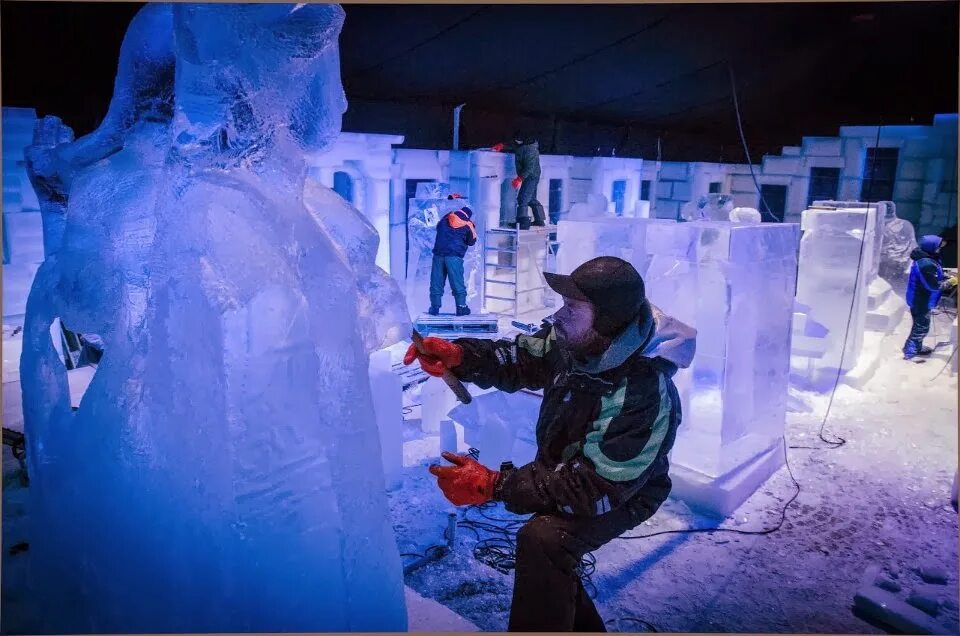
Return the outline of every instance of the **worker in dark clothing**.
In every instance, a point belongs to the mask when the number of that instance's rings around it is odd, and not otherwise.
[[[448,213],[437,223],[437,231],[433,253],[430,288],[430,307],[428,311],[429,315],[439,315],[446,280],[449,279],[456,306],[456,315],[463,316],[471,313],[466,301],[467,292],[464,277],[464,257],[469,246],[473,246],[477,240],[477,233],[472,218],[472,210],[465,206],[460,209]],[[447,199],[458,199],[459,195],[450,195]]]
[[[533,226],[545,226],[545,215],[543,206],[536,198],[541,172],[538,141],[528,137],[518,131],[514,135],[514,140],[512,148],[515,158],[515,165],[517,176],[512,182],[514,189],[519,188],[517,203],[516,221],[519,228],[525,230],[529,229],[531,225],[531,219],[525,208],[530,207],[533,213]],[[492,149],[498,152],[504,150],[504,144],[495,144]]]
[[[535,515],[518,531],[514,590],[508,629],[512,631],[605,631],[604,623],[576,573],[581,558],[654,515],[671,490],[667,458],[681,419],[680,399],[671,378],[678,369],[689,366],[695,350],[695,331],[660,312],[646,300],[643,281],[632,265],[616,257],[599,257],[580,266],[569,276],[546,274],[548,284],[563,297],[564,304],[551,323],[536,334],[495,341],[465,338],[450,341],[426,337],[421,354],[412,346],[403,360],[408,365],[417,357],[426,372],[438,376],[448,369],[461,380],[513,393],[522,388],[544,391],[536,432],[538,450],[534,461],[517,469],[505,462],[497,472],[464,455],[442,454],[454,466],[430,466],[446,498],[456,505],[481,504],[491,500],[502,501],[510,512]]]
[[[910,255],[914,262],[911,267],[906,294],[906,301],[910,309],[912,320],[912,328],[903,348],[904,359],[909,360],[917,356],[931,355],[933,349],[923,346],[923,340],[929,331],[930,325],[930,312],[937,304],[942,293],[957,285],[957,277],[945,277],[940,261],[940,250],[942,246],[942,239],[934,235],[926,235],[921,238],[918,246]]]

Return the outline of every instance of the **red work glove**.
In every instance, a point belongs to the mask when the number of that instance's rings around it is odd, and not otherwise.
[[[522,178],[518,176],[512,180],[512,185],[514,189],[517,189],[521,186],[522,182]]]
[[[492,152],[500,152],[504,149],[504,144],[502,143],[498,143],[491,147]]]
[[[449,195],[448,196],[448,200],[462,199],[464,197],[458,193],[453,193]]]
[[[426,354],[419,353],[415,345],[411,344],[406,353],[403,360],[404,365],[410,365],[415,359],[419,360],[424,371],[435,377],[441,377],[445,371],[457,367],[462,363],[463,351],[459,345],[439,338],[431,337],[425,337],[421,345]]]
[[[488,468],[469,457],[447,452],[443,452],[441,457],[456,465],[443,467],[436,465],[430,465],[429,472],[438,478],[438,485],[447,499],[455,505],[483,504],[493,499],[494,489],[500,474]]]

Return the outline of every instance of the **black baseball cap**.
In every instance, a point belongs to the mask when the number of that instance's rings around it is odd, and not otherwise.
[[[641,276],[630,263],[620,258],[609,256],[602,256],[590,260],[577,267],[570,275],[544,273],[548,285],[555,291],[565,297],[589,302],[597,309],[594,328],[599,334],[610,336],[615,335],[637,316],[646,303],[645,286]]]

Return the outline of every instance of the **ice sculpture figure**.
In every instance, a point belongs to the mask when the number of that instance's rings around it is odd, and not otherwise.
[[[25,149],[25,155],[29,179],[37,196],[42,218],[44,237],[44,255],[48,256],[54,253],[61,244],[66,224],[67,200],[58,162],[56,148],[74,141],[73,130],[64,125],[58,117],[48,116],[37,122],[34,129],[33,144]]]
[[[337,243],[304,205],[304,147],[319,147],[335,139],[346,104],[339,78],[338,36],[344,14],[338,5],[187,5],[149,5],[136,16],[123,43],[114,102],[100,130],[57,152],[70,200],[62,246],[43,265],[30,294],[21,373],[37,529],[32,546],[40,592],[58,611],[47,613],[49,631],[389,631],[406,629],[402,571],[388,515],[357,295],[358,270],[344,256],[356,235]],[[98,333],[106,354],[76,414],[70,412],[65,373],[49,338],[48,327],[58,315],[79,331]],[[175,94],[175,107],[167,111],[163,95]],[[100,153],[106,161],[85,162]]]
[[[683,421],[673,451],[675,494],[704,509],[725,515],[735,508],[778,468],[783,457],[777,451],[784,432],[790,357],[791,322],[796,281],[799,228],[796,224],[745,224],[698,220],[687,222],[647,219],[600,219],[589,221],[561,221],[558,225],[558,271],[565,274],[589,258],[608,254],[629,260],[644,277],[648,296],[662,311],[697,330],[697,351],[691,368],[679,372],[675,378],[682,398]]]
[[[834,380],[838,372],[847,372],[857,365],[863,342],[876,227],[876,206],[835,210],[811,208],[802,213],[801,226],[804,232],[800,247],[800,266],[797,285],[797,303],[810,308],[803,321],[812,321],[826,329],[825,338],[808,337],[805,325],[797,325],[794,346],[795,353],[802,352],[805,359],[803,367],[797,370],[800,376],[813,385]]]
[[[318,222],[323,227],[346,261],[351,264],[356,275],[359,307],[358,321],[365,348],[369,352],[385,348],[407,338],[412,327],[405,299],[398,282],[375,264],[380,238],[375,228],[366,217],[332,190],[309,178],[304,189],[304,204]]]
[[[889,204],[884,215],[882,230],[883,236],[879,267],[879,275],[892,284],[904,286],[912,263],[910,254],[917,246],[915,230],[912,224],[907,220],[897,217],[894,204]]]
[[[448,213],[471,205],[468,199],[447,199],[451,193],[449,184],[433,182],[417,183],[416,198],[409,200],[407,229],[408,235],[408,245],[406,299],[410,316],[419,316],[429,307],[430,301],[429,295],[430,279],[437,223]],[[480,275],[484,241],[481,235],[475,245],[468,248],[464,258],[464,279],[467,290],[467,304],[476,312],[480,307]],[[454,314],[455,304],[448,281],[445,287],[441,307],[442,313]]]

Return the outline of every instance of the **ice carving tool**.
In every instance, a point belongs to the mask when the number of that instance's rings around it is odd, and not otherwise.
[[[462,404],[468,404],[472,402],[472,397],[465,387],[451,371],[445,370],[441,377]],[[429,355],[422,348],[423,336],[415,329],[412,330],[412,340],[418,352],[425,355]]]

